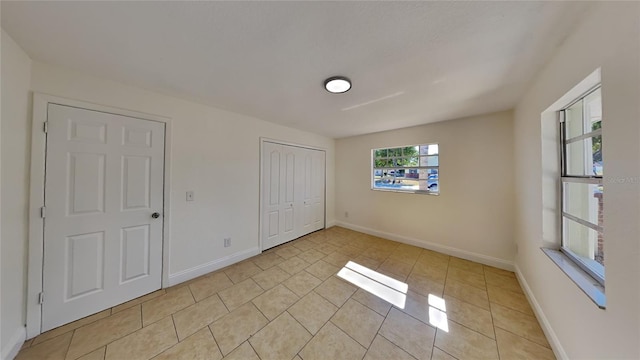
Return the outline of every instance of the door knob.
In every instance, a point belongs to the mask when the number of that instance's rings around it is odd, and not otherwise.
[[[156,219],[160,217],[160,213],[156,212],[155,212],[150,216],[155,219]]]

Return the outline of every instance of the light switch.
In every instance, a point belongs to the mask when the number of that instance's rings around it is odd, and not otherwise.
[[[186,194],[186,201],[194,201],[194,191],[187,191]]]

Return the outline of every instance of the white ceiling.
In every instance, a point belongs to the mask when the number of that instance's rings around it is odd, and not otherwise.
[[[1,1],[2,26],[34,60],[66,67],[163,93],[212,105],[220,108],[336,138],[404,127],[508,109],[513,107],[523,94],[528,83],[573,28],[588,5],[571,2],[231,2],[15,2]],[[329,94],[323,88],[324,79],[333,75],[345,75],[353,80],[353,89],[342,95]]]

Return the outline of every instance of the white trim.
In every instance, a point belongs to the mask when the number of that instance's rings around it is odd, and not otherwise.
[[[165,137],[164,160],[164,170],[163,223],[163,238],[162,273],[162,288],[166,287],[169,281],[170,254],[171,244],[171,178],[172,170],[171,172],[172,140],[172,126],[173,124],[170,118],[166,118],[165,125]]]
[[[525,278],[517,264],[515,264],[515,273],[536,316],[542,328],[544,333],[550,344],[556,358],[562,360],[568,360],[569,358],[559,340],[549,321],[535,297]]]
[[[316,150],[325,151],[326,153],[327,149],[323,147],[321,147],[308,145],[280,140],[264,137],[260,137],[260,143],[268,142],[276,144],[291,146],[309,149]]]
[[[573,102],[577,99],[588,93],[601,83],[601,68],[598,68],[590,74],[576,85],[560,98],[543,111],[543,113],[548,112],[554,112],[559,111],[569,106]]]
[[[46,137],[40,125],[47,119],[48,98],[34,92],[33,99],[32,130],[31,153],[30,182],[29,227],[27,274],[26,315],[26,338],[33,338],[41,333],[41,307],[37,298],[43,287],[42,272],[43,246],[43,222],[40,216],[40,207],[44,205],[44,174],[46,143]]]
[[[225,257],[184,270],[178,272],[170,275],[168,280],[167,287],[173,286],[209,273],[257,255],[261,253],[260,249],[257,246],[240,252],[229,255]]]
[[[336,225],[371,235],[380,237],[431,250],[472,261],[510,271],[514,271],[514,263],[510,261],[505,260],[452,247],[434,243],[418,239],[368,228],[340,221],[336,221]]]
[[[336,220],[331,220],[327,221],[327,222],[325,226],[325,230],[326,229],[336,226],[337,224]]]
[[[568,139],[564,141],[565,145],[582,140],[592,137],[599,136],[603,135],[602,134],[602,128],[601,128],[594,131],[587,133]]]
[[[26,331],[25,327],[18,327],[4,348],[2,348],[1,355],[1,360],[10,360],[15,358],[20,350],[26,339]]]
[[[169,265],[170,234],[171,154],[171,147],[172,123],[170,118],[76,100],[68,99],[40,93],[33,93],[33,104],[31,150],[30,186],[28,255],[26,318],[26,338],[33,338],[41,333],[41,306],[38,302],[38,297],[43,288],[42,268],[43,264],[43,222],[40,216],[40,209],[44,204],[44,179],[46,143],[46,138],[42,125],[47,119],[47,109],[49,103],[57,104],[142,119],[165,123],[164,184],[163,237],[163,252],[162,287],[167,285],[169,277],[168,271]]]
[[[264,183],[263,179],[264,169],[264,144],[266,140],[260,137],[259,148],[259,194],[258,198],[259,202],[258,207],[259,214],[258,229],[258,247],[261,252],[263,248],[263,242],[262,229],[264,220],[263,219],[263,205],[264,207],[263,198],[263,189]]]
[[[588,177],[566,176],[560,176],[562,184],[563,183],[572,183],[591,184],[602,185],[603,181],[603,177]]]

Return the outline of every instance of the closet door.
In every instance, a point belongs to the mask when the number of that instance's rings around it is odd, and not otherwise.
[[[298,158],[297,148],[266,142],[263,146],[262,202],[263,206],[262,219],[262,231],[263,249],[267,249],[297,238],[297,209],[295,205],[297,196],[295,183]]]
[[[325,171],[326,167],[325,158],[325,151],[313,151],[312,178],[313,179],[311,192],[312,222],[311,232],[325,228]]]
[[[300,219],[301,223],[299,237],[307,234],[324,228],[325,190],[325,151],[309,149],[302,149],[302,168],[300,182],[301,199],[302,215]]]
[[[276,246],[320,229],[324,228],[325,190],[325,152],[323,151],[269,142],[263,142],[262,153],[262,181],[261,198],[262,202],[261,221],[262,226],[261,233],[263,250]]]

